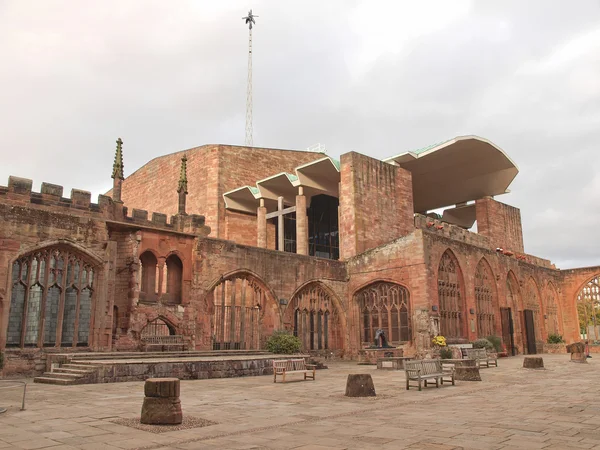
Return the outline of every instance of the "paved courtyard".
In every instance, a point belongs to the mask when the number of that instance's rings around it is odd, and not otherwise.
[[[500,359],[498,368],[481,369],[483,382],[457,382],[457,386],[430,387],[419,393],[416,388],[406,392],[403,372],[379,371],[373,367],[344,362],[329,363],[329,369],[318,371],[316,380],[272,384],[272,376],[190,381],[181,381],[181,398],[184,415],[217,422],[210,426],[158,433],[144,431],[115,423],[118,419],[139,417],[143,396],[143,382],[69,386],[28,384],[26,411],[19,411],[19,389],[0,389],[0,406],[8,407],[8,411],[0,416],[0,449],[167,449],[460,449],[540,448],[553,449],[579,449],[600,448],[599,358],[590,359],[587,365],[571,364],[566,355],[543,355],[547,370],[537,371],[522,369],[522,357]],[[344,397],[346,376],[350,373],[371,373],[378,393],[377,398],[353,399]]]

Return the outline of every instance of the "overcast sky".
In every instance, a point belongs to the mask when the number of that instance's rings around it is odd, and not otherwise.
[[[526,252],[550,259],[562,268],[600,264],[600,147],[600,1],[388,1],[241,1],[0,0],[0,184],[6,185],[9,174],[31,178],[37,191],[42,181],[64,185],[66,197],[73,187],[93,191],[94,197],[112,186],[110,177],[116,137],[123,138],[126,176],[155,156],[209,143],[244,144],[248,30],[241,19],[251,6],[258,17],[254,35],[254,145],[299,150],[320,142],[334,158],[350,150],[382,158],[461,135],[474,134],[487,138],[507,151],[521,171],[511,186],[512,193],[496,199],[521,208]]]

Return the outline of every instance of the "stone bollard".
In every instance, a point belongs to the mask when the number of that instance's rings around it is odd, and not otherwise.
[[[347,380],[346,390],[345,395],[351,397],[363,397],[376,396],[374,385],[372,378],[370,374],[349,374]]]
[[[144,390],[145,396],[141,413],[141,424],[164,425],[177,425],[182,423],[182,412],[180,398],[180,380],[176,378],[150,378],[145,381]]]
[[[578,342],[566,346],[567,352],[571,353],[571,362],[582,363],[587,363],[587,357],[585,351],[585,344],[582,342]]]
[[[527,356],[524,359],[523,364],[523,368],[536,369],[543,369],[544,367],[543,358],[541,357]]]

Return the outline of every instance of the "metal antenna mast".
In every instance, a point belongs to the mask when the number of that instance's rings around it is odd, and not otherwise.
[[[255,22],[256,15],[253,15],[252,10],[249,10],[248,16],[242,18],[249,27],[249,42],[248,65],[247,93],[246,114],[245,146],[253,146],[253,135],[252,112],[252,29]]]

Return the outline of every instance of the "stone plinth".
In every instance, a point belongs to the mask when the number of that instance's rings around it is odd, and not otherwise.
[[[587,356],[585,352],[585,344],[582,342],[578,342],[566,346],[567,352],[571,353],[571,362],[582,363],[587,363]]]
[[[349,374],[347,380],[346,390],[345,395],[351,397],[365,397],[376,396],[374,385],[372,378],[370,374]]]
[[[369,348],[360,350],[358,354],[359,358],[359,364],[372,365],[376,365],[379,358],[386,358],[403,357],[403,348]]]
[[[179,398],[180,392],[180,380],[176,378],[151,378],[146,380],[144,388],[145,396],[142,408],[141,417],[141,423],[145,424],[160,425],[177,425],[182,423],[182,416],[181,403]]]
[[[379,358],[377,361],[377,369],[388,370],[404,370],[404,361],[414,359],[411,357],[389,357],[387,358]]]
[[[524,359],[523,364],[523,368],[536,369],[543,369],[544,367],[543,358],[541,357],[527,356]]]
[[[450,365],[454,366],[455,370],[455,380],[460,381],[482,381],[481,378],[479,368],[477,365],[477,361],[473,359],[443,359],[442,362],[443,365]]]

